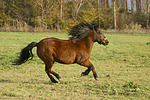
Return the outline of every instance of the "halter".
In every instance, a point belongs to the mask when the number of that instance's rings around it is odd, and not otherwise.
[[[97,36],[101,41],[101,43],[104,43],[102,42],[108,38],[106,38],[103,39],[99,37],[96,33],[94,26],[93,25],[93,30],[97,39]]]

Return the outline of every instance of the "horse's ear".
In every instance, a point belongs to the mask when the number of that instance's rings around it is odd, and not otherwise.
[[[95,26],[94,24],[94,29],[97,31],[99,29],[99,25],[97,23]]]

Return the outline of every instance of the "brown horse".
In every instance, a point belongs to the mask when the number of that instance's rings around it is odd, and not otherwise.
[[[61,80],[61,77],[56,72],[52,71],[52,67],[55,61],[63,64],[72,64],[76,63],[83,66],[87,67],[87,69],[84,73],[83,71],[81,75],[82,76],[88,75],[91,70],[92,70],[94,77],[97,81],[98,77],[94,67],[90,61],[89,59],[91,54],[91,52],[94,42],[98,42],[100,44],[106,45],[109,43],[108,40],[100,30],[98,30],[98,25],[85,23],[80,23],[80,24],[75,26],[69,31],[69,35],[71,35],[72,36],[68,39],[70,40],[62,40],[55,38],[46,38],[42,40],[38,43],[34,42],[31,43],[26,47],[22,50],[20,57],[17,61],[16,64],[20,65],[21,64],[25,62],[31,57],[31,59],[33,58],[32,49],[33,47],[37,47],[37,54],[41,60],[45,63],[45,70],[50,79],[53,83],[57,83],[59,82],[55,80],[52,75],[53,75],[59,80]]]

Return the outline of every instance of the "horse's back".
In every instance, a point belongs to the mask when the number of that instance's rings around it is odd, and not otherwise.
[[[46,61],[50,61],[48,60],[55,61],[61,63],[70,64],[75,62],[76,54],[76,49],[73,42],[69,40],[63,40],[55,38],[46,38],[42,40],[37,44],[37,53],[40,58],[45,62]]]

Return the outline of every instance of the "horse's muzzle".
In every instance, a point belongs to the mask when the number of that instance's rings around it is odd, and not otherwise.
[[[106,40],[105,45],[108,45],[109,41],[107,41]]]
[[[101,43],[105,46],[108,45],[109,41],[108,41]]]
[[[101,45],[105,45],[104,46],[108,45],[109,41],[104,41],[102,42],[97,42]]]

